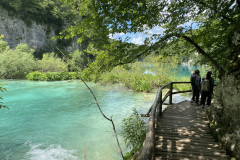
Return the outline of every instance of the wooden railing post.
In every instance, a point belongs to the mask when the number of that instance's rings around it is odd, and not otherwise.
[[[171,82],[170,85],[170,89],[169,100],[169,104],[172,104],[172,98],[173,86],[173,82]]]
[[[163,104],[162,99],[162,90],[160,91],[159,100],[159,106],[160,112],[160,116],[162,116],[162,102]]]

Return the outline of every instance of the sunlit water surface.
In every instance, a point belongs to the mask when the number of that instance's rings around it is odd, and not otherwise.
[[[18,80],[18,81],[7,80],[7,92],[1,93],[4,99],[3,101],[10,109],[0,109],[0,160],[80,160],[84,159],[84,153],[87,160],[120,160],[121,157],[112,128],[111,123],[102,117],[93,99],[91,94],[85,86],[79,81],[40,82]],[[156,94],[146,93],[138,93],[131,91],[119,86],[107,85],[109,86],[89,83],[98,100],[103,112],[109,117],[113,117],[119,137],[121,146],[124,153],[130,150],[125,147],[121,134],[120,136],[122,119],[128,117],[132,112],[132,108],[136,108],[139,113],[146,113],[149,108],[152,104]],[[178,96],[173,95],[175,102],[190,98]]]

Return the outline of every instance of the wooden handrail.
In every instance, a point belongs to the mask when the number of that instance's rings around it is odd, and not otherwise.
[[[159,116],[162,115],[162,105],[165,104],[164,102],[169,96],[169,104],[172,104],[172,95],[175,94],[182,93],[191,92],[191,90],[183,91],[173,92],[173,85],[176,84],[187,84],[192,82],[171,82],[159,88],[154,102],[149,111],[151,112],[144,115],[142,116],[149,116],[149,121],[148,119],[146,134],[146,138],[141,149],[137,152],[135,154],[132,158],[132,160],[154,160],[155,158],[155,133],[156,123],[158,119]],[[163,99],[162,96],[162,90],[169,86],[170,86],[170,89],[169,90],[164,97]]]

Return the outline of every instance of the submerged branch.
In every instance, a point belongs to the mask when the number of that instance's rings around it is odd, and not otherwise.
[[[83,143],[84,155],[84,160],[86,160],[86,155],[84,143]]]
[[[122,157],[124,160],[124,157],[119,143],[118,136],[116,131],[114,122],[113,122],[112,118],[113,117],[109,118],[103,113],[99,104],[95,95],[91,89],[82,78],[79,74],[79,77],[81,80],[91,93],[94,98],[95,101],[97,106],[103,117],[112,123],[113,131],[114,131],[117,143]]]

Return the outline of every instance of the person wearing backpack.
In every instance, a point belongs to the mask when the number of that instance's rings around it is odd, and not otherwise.
[[[194,75],[193,78],[194,93],[196,97],[196,100],[195,101],[197,105],[199,101],[199,95],[201,88],[201,80],[200,71],[198,70],[196,70]]]
[[[203,78],[201,82],[201,103],[199,103],[203,106],[201,107],[204,108],[206,99],[207,97],[207,105],[210,106],[211,104],[211,100],[213,92],[214,80],[211,76],[212,72],[210,71],[208,71],[206,75],[206,78]]]

